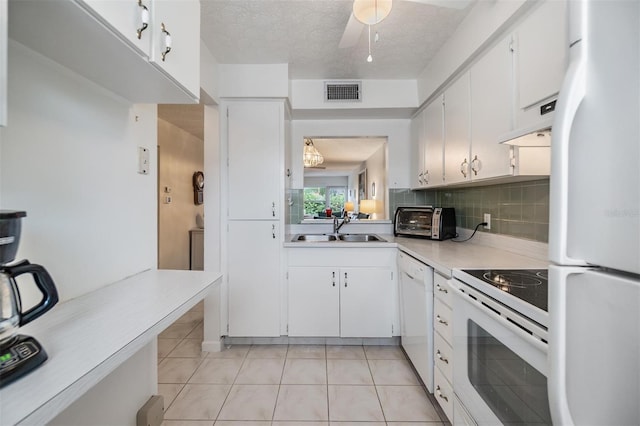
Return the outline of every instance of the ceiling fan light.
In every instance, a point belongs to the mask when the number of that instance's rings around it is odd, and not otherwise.
[[[392,0],[354,0],[353,7],[353,13],[357,20],[366,25],[376,25],[388,16],[392,8]]]

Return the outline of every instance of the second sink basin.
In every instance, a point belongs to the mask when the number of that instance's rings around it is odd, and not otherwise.
[[[293,241],[321,242],[332,241],[336,241],[336,236],[328,234],[301,234],[294,237]]]
[[[339,234],[338,237],[339,240],[347,242],[385,242],[387,241],[378,236],[374,234]]]

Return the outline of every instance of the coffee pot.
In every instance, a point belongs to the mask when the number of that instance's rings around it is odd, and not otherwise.
[[[36,319],[51,309],[58,301],[58,294],[54,282],[45,268],[40,265],[32,264],[26,260],[13,264],[17,252],[21,229],[21,218],[26,216],[25,211],[18,211],[0,210],[0,387],[5,386],[36,368],[47,359],[47,355],[43,348],[33,337],[17,334],[18,328]],[[17,278],[23,275],[30,275],[42,296],[41,300],[34,306],[24,311]]]
[[[42,266],[33,264],[25,260],[15,265],[9,266],[0,266],[0,348],[10,344],[15,337],[18,328],[36,319],[52,308],[58,301],[58,294],[54,283],[47,271]],[[43,297],[37,305],[23,312],[19,289],[15,279],[21,274],[31,274],[38,289],[42,292]]]

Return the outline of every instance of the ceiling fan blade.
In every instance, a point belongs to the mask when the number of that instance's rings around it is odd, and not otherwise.
[[[339,48],[347,48],[357,45],[365,25],[358,21],[352,13],[348,21],[344,31],[343,35],[339,44]]]
[[[407,1],[411,1],[417,3],[427,4],[442,7],[459,9],[463,9],[467,7],[473,0],[404,0]]]

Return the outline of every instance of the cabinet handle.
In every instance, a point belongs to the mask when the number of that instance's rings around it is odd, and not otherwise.
[[[415,278],[407,272],[406,271],[404,272],[406,276],[410,278],[412,280],[416,279]]]
[[[418,183],[422,185],[423,183],[423,178],[422,180],[423,174],[424,173],[420,173],[418,176]]]
[[[272,238],[275,239],[276,237],[275,228],[275,224],[272,224]]]
[[[142,4],[142,0],[138,0],[138,4],[141,9],[141,27],[136,30],[138,39],[141,39],[142,33],[142,32],[148,28],[149,18],[149,12],[148,8],[144,5]]]
[[[438,284],[436,284],[436,287],[438,291],[443,292],[446,294],[448,293],[448,290],[444,288],[443,288]]]
[[[437,350],[436,354],[437,358],[446,363],[447,364],[449,363],[448,359],[442,356],[440,350]]]
[[[332,285],[334,288],[336,284],[335,281],[335,271],[333,271],[332,274]]]
[[[444,396],[441,391],[439,384],[436,388],[436,392],[437,396],[443,399],[447,402],[448,402],[448,397]]]
[[[477,157],[477,154],[472,161],[471,164],[471,168],[476,176],[480,168],[480,161]]]
[[[437,321],[442,324],[446,326],[448,326],[448,322],[444,320],[438,315],[437,314],[436,319]]]
[[[165,61],[166,55],[171,51],[172,45],[172,39],[170,33],[166,30],[165,25],[164,23],[161,23],[161,30],[165,37],[165,49],[162,53],[161,55],[162,57],[162,61]]]
[[[272,216],[275,217],[276,215],[275,202],[273,202],[272,205]]]
[[[467,165],[468,163],[466,157],[462,163],[461,163],[460,167],[460,171],[466,179],[467,175]]]
[[[286,175],[287,177],[291,177],[292,173],[290,169],[287,169],[286,171]]]
[[[427,184],[429,183],[429,171],[427,171],[429,170],[425,171],[423,176],[424,178],[424,183]]]
[[[345,272],[344,275],[344,286],[346,289],[347,285],[347,272]]]

